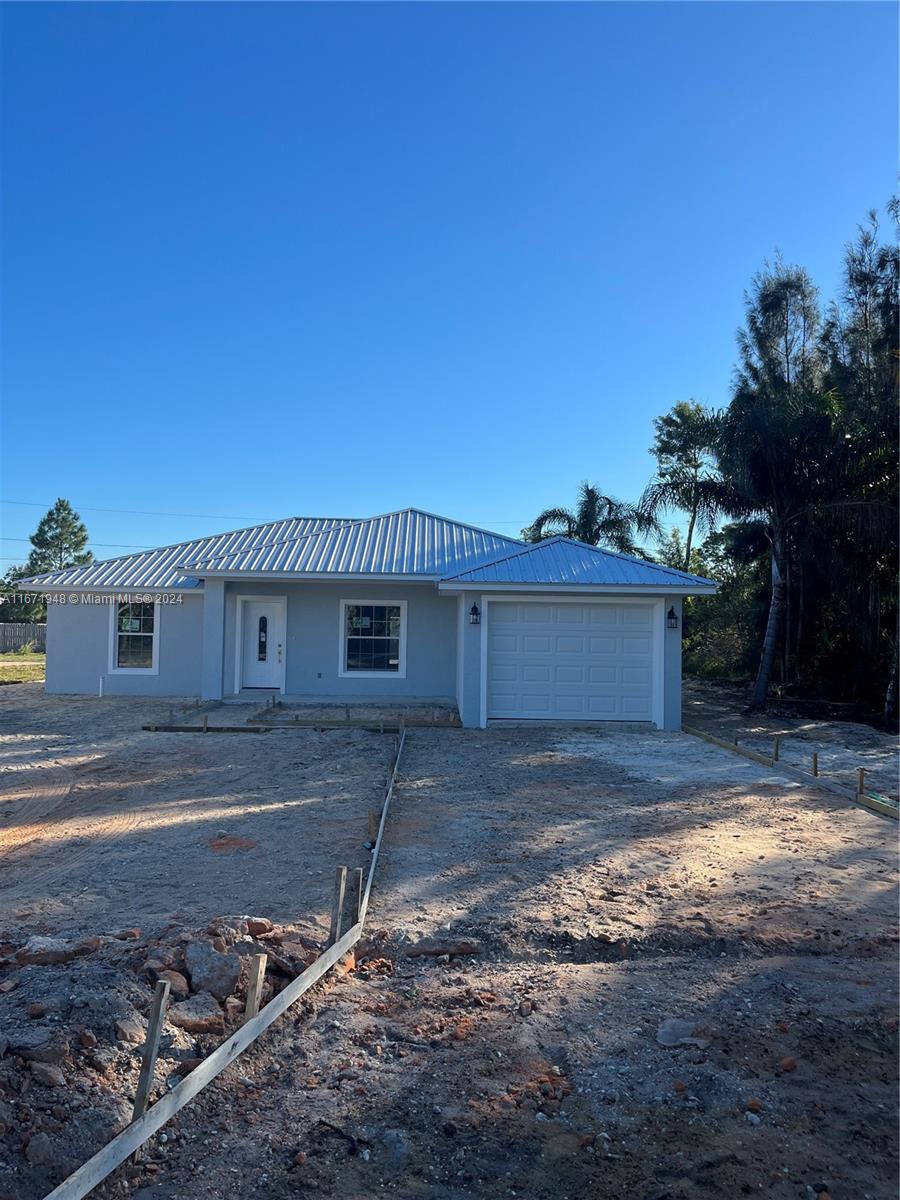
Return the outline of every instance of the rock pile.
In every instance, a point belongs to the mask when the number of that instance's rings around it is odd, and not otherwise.
[[[170,999],[159,1052],[155,1094],[174,1085],[208,1055],[221,1037],[242,1023],[251,955],[267,954],[267,970],[261,1003],[265,1003],[320,954],[323,936],[315,927],[278,926],[266,917],[224,917],[197,931],[172,924],[155,936],[144,936],[139,929],[120,930],[79,939],[37,935],[19,941],[15,931],[0,932],[0,1165],[16,1179],[15,1200],[38,1200],[129,1122],[155,981],[169,981]],[[0,1182],[0,1200],[11,1200],[4,1191]]]

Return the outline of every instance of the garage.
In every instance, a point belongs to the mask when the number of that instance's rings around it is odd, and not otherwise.
[[[651,602],[519,602],[490,601],[486,645],[486,697],[488,718],[659,722],[661,668],[658,664],[657,647],[661,647],[661,605]]]

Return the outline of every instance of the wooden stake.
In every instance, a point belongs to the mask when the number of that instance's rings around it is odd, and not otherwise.
[[[351,885],[352,911],[353,914],[352,919],[354,925],[359,923],[362,903],[363,883],[363,868],[355,868],[353,874]]]
[[[333,967],[360,940],[360,927],[352,927],[343,937],[339,943],[324,952],[313,965],[290,983],[267,1004],[258,1015],[225,1041],[175,1087],[167,1092],[136,1121],[132,1123],[48,1194],[45,1200],[81,1200],[117,1167],[126,1161],[135,1150],[223,1071],[279,1017]]]
[[[813,751],[812,758],[812,772],[813,776],[818,776],[818,753]]]
[[[780,751],[780,742],[781,738],[780,735],[775,735],[773,741],[773,751],[772,758],[773,762],[779,761]]]
[[[248,986],[244,1018],[245,1022],[256,1016],[259,1010],[261,994],[267,961],[267,955],[263,953],[252,956],[250,965]]]
[[[165,1015],[166,1004],[170,989],[170,982],[160,979],[156,983],[148,1023],[148,1028],[133,1108],[132,1121],[138,1120],[146,1112],[153,1083],[162,1025]]]
[[[857,794],[862,796],[865,792],[865,776],[866,772],[864,768],[858,768],[858,781]]]
[[[347,872],[347,866],[340,866],[336,868],[335,887],[328,946],[332,945],[340,939],[343,915],[343,909],[346,890]]]
[[[204,715],[203,720],[203,731],[204,733],[208,732],[208,715]]]
[[[369,811],[368,816],[368,841],[373,847],[376,842],[380,818],[378,813],[373,811]]]
[[[82,1200],[104,1179],[221,1073],[292,1005],[321,979],[359,941],[362,934],[362,923],[350,927],[339,941],[322,953],[316,962],[271,999],[260,1013],[224,1042],[174,1088],[151,1106],[143,1116],[128,1126],[48,1194],[45,1200]],[[406,732],[402,729],[384,803],[383,813],[386,817],[397,774]],[[365,918],[378,860],[379,847],[376,843],[363,894],[361,918]]]

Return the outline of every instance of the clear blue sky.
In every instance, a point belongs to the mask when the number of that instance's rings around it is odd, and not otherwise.
[[[367,515],[411,504],[513,533],[545,505],[569,502],[583,477],[625,498],[637,498],[650,472],[651,419],[680,398],[726,403],[745,286],[775,249],[807,267],[827,295],[837,285],[842,247],[871,206],[882,206],[897,184],[897,10],[892,4],[784,3],[529,5],[4,4],[3,493],[7,501],[73,500],[87,521],[98,558],[288,514]],[[23,556],[41,508],[4,503],[4,563]],[[129,516],[100,508],[219,517]]]

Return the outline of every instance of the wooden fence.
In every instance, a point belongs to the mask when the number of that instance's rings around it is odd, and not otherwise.
[[[37,651],[46,652],[46,623],[0,622],[0,652],[19,650],[26,646],[30,646]]]

